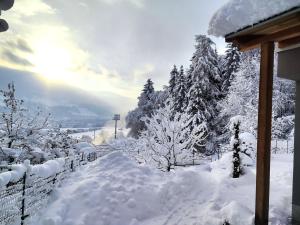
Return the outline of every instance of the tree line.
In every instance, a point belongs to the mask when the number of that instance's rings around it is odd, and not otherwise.
[[[187,152],[191,155],[197,154],[206,155],[212,155],[219,151],[222,145],[228,143],[232,134],[230,130],[230,123],[235,117],[239,118],[239,132],[249,132],[256,136],[259,82],[260,50],[255,50],[244,52],[240,52],[237,47],[232,44],[228,44],[224,55],[218,55],[215,44],[208,36],[198,34],[195,38],[195,51],[192,56],[189,68],[174,66],[170,73],[169,84],[163,90],[155,91],[152,80],[148,79],[138,99],[138,106],[127,114],[126,124],[130,131],[129,135],[140,140],[147,140],[147,146],[157,153],[153,155],[162,155],[163,161],[174,161],[168,165],[176,164],[176,156],[184,152],[184,157],[188,157]],[[280,79],[276,75],[274,80],[273,111],[272,117],[273,121],[273,138],[287,138],[293,129],[295,104],[295,84],[291,81]],[[164,151],[153,145],[164,146],[169,146]],[[178,154],[173,154],[175,146],[182,146],[177,149]],[[276,62],[274,68],[276,73]]]

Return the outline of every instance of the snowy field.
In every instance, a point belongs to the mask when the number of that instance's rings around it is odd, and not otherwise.
[[[93,130],[82,132],[81,132],[70,134],[70,136],[76,139],[80,139],[84,137],[84,136],[89,137],[90,137],[93,144],[97,145],[101,144],[106,143],[111,139],[114,138],[115,129],[114,126],[108,124],[107,126],[103,127],[100,129]],[[117,137],[121,137],[125,136],[128,132],[128,130],[127,130],[123,128],[117,130]]]
[[[114,152],[88,165],[79,171],[73,173],[57,191],[52,194],[52,201],[47,209],[43,210],[40,217],[33,218],[29,225],[205,225],[221,225],[226,219],[233,225],[251,225],[254,218],[255,180],[255,167],[247,167],[245,175],[238,179],[228,177],[232,168],[228,168],[230,156],[225,154],[221,160],[210,163],[208,162],[200,166],[177,169],[169,173],[165,173],[150,167],[138,164],[121,152]],[[282,225],[287,224],[287,219],[291,211],[292,155],[282,154],[272,156],[271,173],[270,225]]]

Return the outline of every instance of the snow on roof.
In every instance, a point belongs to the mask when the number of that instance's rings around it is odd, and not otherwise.
[[[209,25],[208,34],[213,35],[218,37],[226,35],[237,31],[241,29],[258,23],[267,19],[283,13],[292,9],[296,7],[300,7],[300,0],[231,0],[217,11],[212,18]]]

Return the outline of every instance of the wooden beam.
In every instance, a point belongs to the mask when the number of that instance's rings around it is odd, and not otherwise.
[[[255,36],[257,35],[241,36],[240,36],[233,38],[226,39],[227,42],[233,42],[238,45],[239,48],[243,51],[249,50],[255,48],[256,48],[261,44],[259,43],[272,42],[278,42],[300,36],[300,27],[299,25],[297,26],[288,28],[288,29],[281,30],[277,32],[271,34],[261,35]]]
[[[256,188],[256,198],[255,221],[255,225],[268,225],[269,203],[270,170],[270,160],[271,138],[271,129],[272,107],[273,74],[274,56],[274,42],[266,42],[261,44],[261,57],[259,89],[259,104],[258,113],[257,156]]]
[[[281,48],[285,48],[293,45],[298,44],[300,43],[300,36],[297,36],[297,37],[289,39],[288,39],[278,42],[278,47]]]

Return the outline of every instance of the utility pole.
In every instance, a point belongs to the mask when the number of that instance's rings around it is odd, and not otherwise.
[[[115,119],[115,139],[117,139],[117,121],[120,120],[120,114],[115,114],[113,118],[114,121]]]

